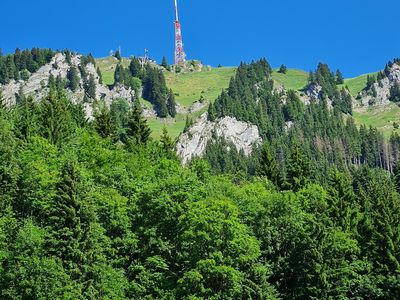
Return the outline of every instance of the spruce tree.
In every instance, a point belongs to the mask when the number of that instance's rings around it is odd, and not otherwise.
[[[174,142],[170,136],[169,135],[166,126],[164,126],[160,140],[162,147],[162,149],[166,157],[170,158],[174,157]]]
[[[96,83],[95,78],[93,74],[90,74],[89,79],[86,83],[84,87],[85,87],[85,92],[88,98],[92,100],[95,100],[96,98]]]
[[[170,68],[169,67],[167,60],[165,56],[163,56],[161,66],[165,68],[166,69]]]
[[[101,137],[106,138],[110,138],[115,139],[117,136],[117,132],[115,124],[113,120],[112,119],[111,114],[107,107],[103,107],[98,114],[96,114],[94,123],[94,127],[97,132]]]
[[[210,103],[208,109],[208,120],[213,122],[214,120],[215,122],[216,116],[216,111],[215,107],[213,103]]]
[[[102,74],[100,69],[101,68],[97,67],[96,71],[99,78],[99,84],[103,84]]]
[[[142,116],[142,110],[138,101],[136,101],[131,111],[130,110],[129,118],[127,124],[126,132],[128,140],[126,141],[130,146],[134,146],[136,144],[145,144],[149,141],[151,132],[150,128],[149,128],[146,120]]]
[[[115,53],[114,57],[117,58],[120,62],[122,60],[121,53],[119,49],[115,52]]]
[[[68,87],[70,88],[72,92],[76,92],[79,87],[80,81],[79,74],[78,76],[78,71],[76,67],[72,66],[68,71],[67,75],[68,83]]]
[[[28,140],[31,136],[37,133],[38,121],[38,112],[35,101],[32,96],[28,96],[20,105],[20,118],[17,123],[18,131],[20,135],[24,140]]]
[[[136,77],[142,79],[143,79],[143,73],[142,66],[138,58],[133,57],[130,63],[129,68],[129,69],[131,76]]]
[[[42,109],[41,107],[42,115],[41,117],[42,121],[42,133],[44,137],[48,139],[50,143],[60,146],[64,140],[69,136],[70,136],[74,129],[71,121],[71,117],[70,112],[68,108],[68,101],[63,93],[56,93],[54,89],[51,89],[48,95],[42,102]]]
[[[292,147],[291,153],[288,166],[287,176],[287,180],[290,188],[294,191],[298,191],[305,186],[308,181],[308,178],[310,174],[310,165],[308,159],[304,155],[300,147],[296,142]]]
[[[185,126],[183,130],[184,133],[188,132],[190,128],[193,125],[193,121],[191,117],[187,116],[186,117],[185,122]]]
[[[264,176],[266,177],[278,187],[281,183],[281,179],[278,165],[272,153],[269,145],[266,141],[261,148],[261,152],[259,164],[258,168],[257,173],[260,176]]]
[[[286,74],[287,72],[287,67],[283,64],[282,64],[279,69],[278,72],[282,74]]]
[[[7,107],[6,101],[3,95],[3,92],[0,88],[0,111],[4,111],[8,108]]]
[[[173,118],[177,115],[176,108],[175,96],[171,88],[169,91],[167,102],[167,107],[169,115]]]
[[[336,72],[336,84],[341,85],[339,84],[344,84],[344,79],[342,74],[340,70],[338,69]]]

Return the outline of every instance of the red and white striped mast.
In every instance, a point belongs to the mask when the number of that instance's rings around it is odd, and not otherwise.
[[[179,21],[178,10],[177,0],[175,0],[175,65],[182,65],[186,60],[186,55],[183,46],[182,34],[181,29],[181,25]]]

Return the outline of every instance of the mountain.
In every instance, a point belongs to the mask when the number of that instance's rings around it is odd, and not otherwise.
[[[344,81],[339,71],[334,73],[322,62],[310,73],[285,68],[273,69],[266,59],[241,64],[236,68],[210,68],[193,61],[174,74],[166,63],[162,66],[136,58],[127,59],[112,57],[99,60],[65,50],[31,49],[0,57],[0,299],[295,299],[398,299],[400,294],[400,138],[393,124],[393,134],[385,137],[377,128],[358,124],[354,117],[362,119],[371,111],[394,111],[398,100],[398,61],[391,62],[375,76]],[[172,138],[168,130],[173,128],[178,139]]]

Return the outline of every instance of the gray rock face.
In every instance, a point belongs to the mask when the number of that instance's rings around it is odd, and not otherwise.
[[[9,105],[15,105],[16,101],[16,96],[21,90],[24,95],[32,95],[36,101],[39,101],[48,94],[49,90],[48,86],[49,78],[52,74],[55,78],[60,75],[62,79],[66,79],[68,71],[72,66],[78,68],[81,64],[81,55],[73,55],[71,58],[71,66],[67,63],[65,55],[62,53],[57,53],[49,64],[47,64],[42,67],[36,72],[31,75],[27,81],[18,80],[20,81],[12,80],[8,85],[0,85],[0,88],[3,92],[3,97]],[[95,77],[96,89],[96,99],[103,99],[108,106],[111,105],[112,101],[118,98],[122,98],[130,100],[134,95],[134,91],[130,89],[127,90],[124,86],[118,85],[111,90],[107,87],[99,83],[99,77],[93,64],[89,63],[85,67],[88,76],[92,75]],[[67,89],[69,99],[74,103],[78,103],[82,102],[84,97],[83,80],[80,73],[78,72],[80,79],[79,87],[75,93]],[[92,119],[93,115],[93,110],[86,102],[84,105],[87,117]]]
[[[316,100],[320,98],[321,90],[322,92],[322,87],[320,85],[316,84],[311,84],[307,89],[305,92],[307,96],[308,96],[312,99]]]
[[[396,63],[391,67],[387,76],[377,83],[373,84],[370,89],[361,92],[361,103],[360,103],[362,107],[374,105],[380,106],[384,106],[390,104],[390,91],[392,87],[396,84],[400,83],[400,66]]]
[[[236,120],[235,118],[229,117],[225,117],[212,122],[207,120],[207,113],[204,113],[189,130],[189,131],[181,135],[177,144],[176,149],[177,153],[182,160],[183,164],[186,164],[195,157],[201,157],[204,153],[208,144],[212,139],[214,134],[218,137],[222,137],[233,143],[238,151],[242,150],[246,156],[247,155],[251,154],[253,144],[259,145],[262,141],[257,126]]]

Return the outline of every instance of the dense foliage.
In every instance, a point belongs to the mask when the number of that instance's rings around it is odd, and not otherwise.
[[[168,116],[175,117],[176,113],[175,106],[176,105],[174,95],[167,87],[165,77],[162,70],[158,67],[149,63],[145,63],[139,59],[134,57],[131,60],[129,67],[125,68],[120,64],[117,65],[114,76],[116,84],[123,84],[128,88],[135,90],[135,94],[139,95],[142,88],[142,97],[152,103],[158,117],[164,118]]]
[[[321,89],[318,99],[312,100],[309,105],[305,105],[294,91],[278,92],[273,89],[273,82],[270,76],[272,71],[268,63],[263,59],[249,64],[241,64],[235,77],[231,80],[228,90],[223,92],[209,108],[209,119],[228,116],[257,125],[263,138],[270,144],[270,150],[279,167],[281,180],[284,188],[284,182],[288,180],[288,166],[295,145],[299,145],[301,153],[310,161],[311,178],[318,182],[326,182],[328,169],[333,165],[343,172],[348,172],[353,168],[362,165],[381,168],[392,171],[395,163],[398,158],[399,148],[398,139],[393,138],[391,142],[387,143],[381,133],[374,128],[368,128],[362,125],[359,129],[350,115],[351,111],[351,97],[346,90],[339,90],[336,84],[337,78],[329,69],[327,65],[319,64],[317,70],[310,74],[310,87],[318,85]],[[255,175],[254,161],[259,160],[257,152],[252,159],[240,158],[241,164],[236,163],[235,153],[227,153],[226,148],[209,145],[206,157],[217,170],[224,172],[235,172],[239,169],[245,173]]]
[[[214,175],[208,163],[196,159],[189,168],[183,168],[172,151],[173,144],[165,129],[160,142],[151,139],[146,122],[141,118],[139,106],[130,107],[118,102],[110,110],[102,108],[92,123],[85,123],[80,107],[70,103],[62,91],[52,88],[48,96],[39,103],[25,97],[13,108],[0,107],[0,298],[11,299],[398,299],[400,291],[399,273],[400,269],[400,197],[397,191],[400,187],[385,171],[361,167],[349,175],[330,169],[326,188],[310,181],[310,164],[298,143],[294,145],[287,163],[287,192],[277,191],[282,184],[276,161],[269,146],[262,147],[260,161],[252,161],[257,176],[249,178],[239,171],[232,176]],[[267,67],[259,70],[259,77],[264,75]],[[122,139],[118,132],[121,128],[125,130]]]
[[[3,55],[0,48],[0,84],[6,84],[10,82],[10,80],[25,80],[29,77],[30,73],[34,73],[42,66],[50,62],[55,53],[55,52],[49,49],[44,49],[34,48],[31,50],[21,50],[17,48],[14,54]]]

